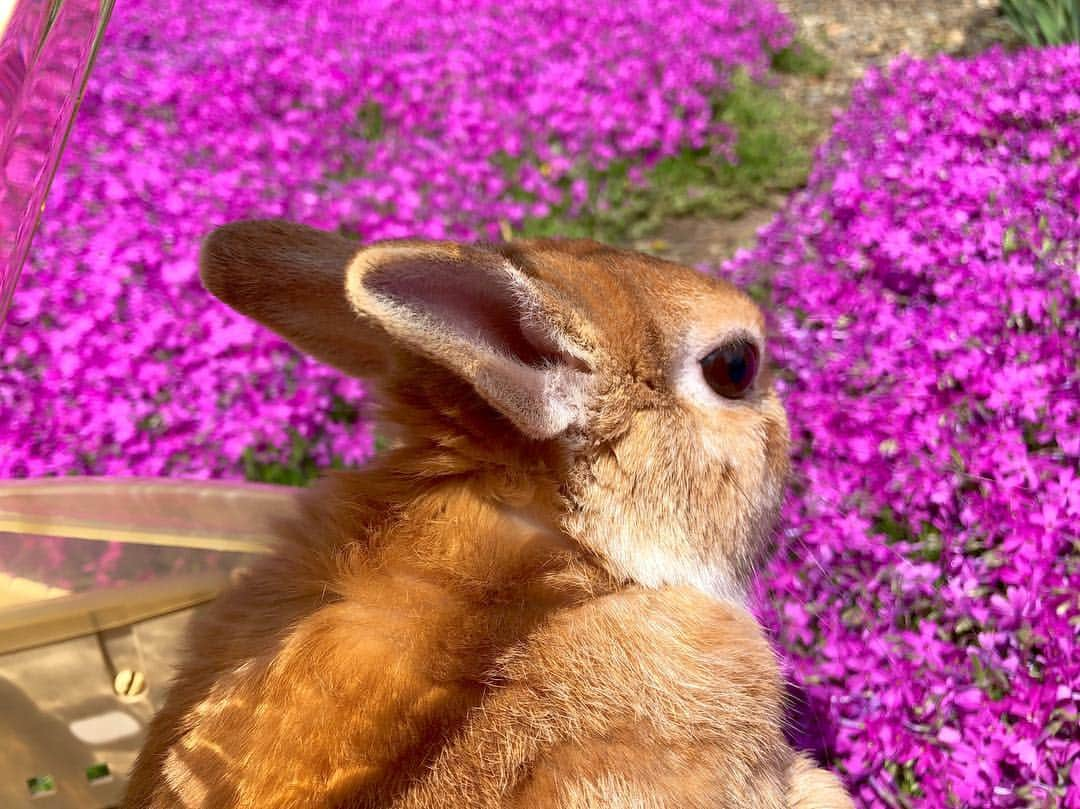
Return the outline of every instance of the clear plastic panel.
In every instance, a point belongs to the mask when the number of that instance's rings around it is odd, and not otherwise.
[[[1,335],[6,313],[21,268],[84,89],[89,70],[113,5],[111,0],[8,0],[0,3],[0,331]]]
[[[0,483],[0,716],[0,806],[46,805],[66,809],[101,809],[118,805],[151,716],[162,705],[190,617],[199,605],[215,597],[236,572],[269,546],[274,522],[294,515],[296,490],[257,484],[146,479],[64,478]]]
[[[0,652],[48,643],[107,626],[117,626],[208,599],[227,583],[230,574],[267,549],[275,522],[294,514],[296,490],[257,484],[147,479],[67,478],[0,483]]]
[[[0,736],[0,807],[43,806],[99,809],[118,805],[148,722],[164,698],[188,621],[199,605],[215,596],[236,571],[267,547],[273,522],[292,513],[294,490],[245,484],[156,480],[68,478],[0,483]],[[0,341],[6,313],[115,0],[0,0]]]

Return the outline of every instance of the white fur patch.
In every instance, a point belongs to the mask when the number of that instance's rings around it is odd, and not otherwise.
[[[710,565],[677,556],[657,543],[642,544],[642,537],[628,534],[620,536],[611,551],[611,558],[626,576],[644,586],[656,589],[667,586],[689,586],[701,591],[714,598],[740,606],[746,606],[747,598],[746,591],[722,571]]]
[[[163,767],[164,776],[167,784],[180,801],[180,806],[184,809],[196,809],[204,806],[208,795],[208,789],[195,775],[174,749],[170,749]]]

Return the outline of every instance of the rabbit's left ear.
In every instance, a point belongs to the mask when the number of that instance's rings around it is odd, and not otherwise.
[[[447,368],[471,384],[484,400],[514,423],[523,434],[536,439],[552,438],[583,422],[591,374],[589,354],[566,328],[570,320],[551,293],[494,250],[448,243],[390,242],[363,249],[354,257],[346,272],[346,293],[350,304],[363,319],[377,322],[398,344]]]
[[[283,221],[239,221],[217,229],[204,240],[200,256],[201,277],[206,288],[229,307],[265,325],[313,357],[355,376],[378,377],[386,371],[385,335],[377,328],[360,320],[344,296],[345,271],[360,246],[338,235]]]

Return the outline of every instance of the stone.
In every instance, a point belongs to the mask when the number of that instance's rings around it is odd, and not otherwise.
[[[945,38],[945,46],[947,50],[954,51],[961,49],[966,44],[966,35],[962,30],[953,28],[948,31]]]

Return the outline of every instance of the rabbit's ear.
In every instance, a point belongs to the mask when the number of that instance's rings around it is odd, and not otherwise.
[[[484,400],[514,423],[523,434],[536,439],[551,438],[584,421],[587,394],[592,377],[590,355],[569,333],[572,314],[561,311],[555,295],[493,250],[447,243],[398,242],[375,245],[358,252],[348,269],[346,285],[348,299],[357,312],[381,325],[400,344],[444,366],[470,383]]]
[[[346,269],[361,247],[355,242],[324,231],[281,221],[242,221],[216,229],[204,242],[200,257],[201,276],[206,289],[234,309],[268,327],[313,357],[355,376],[377,376],[385,364],[385,335],[357,317],[344,295]]]

